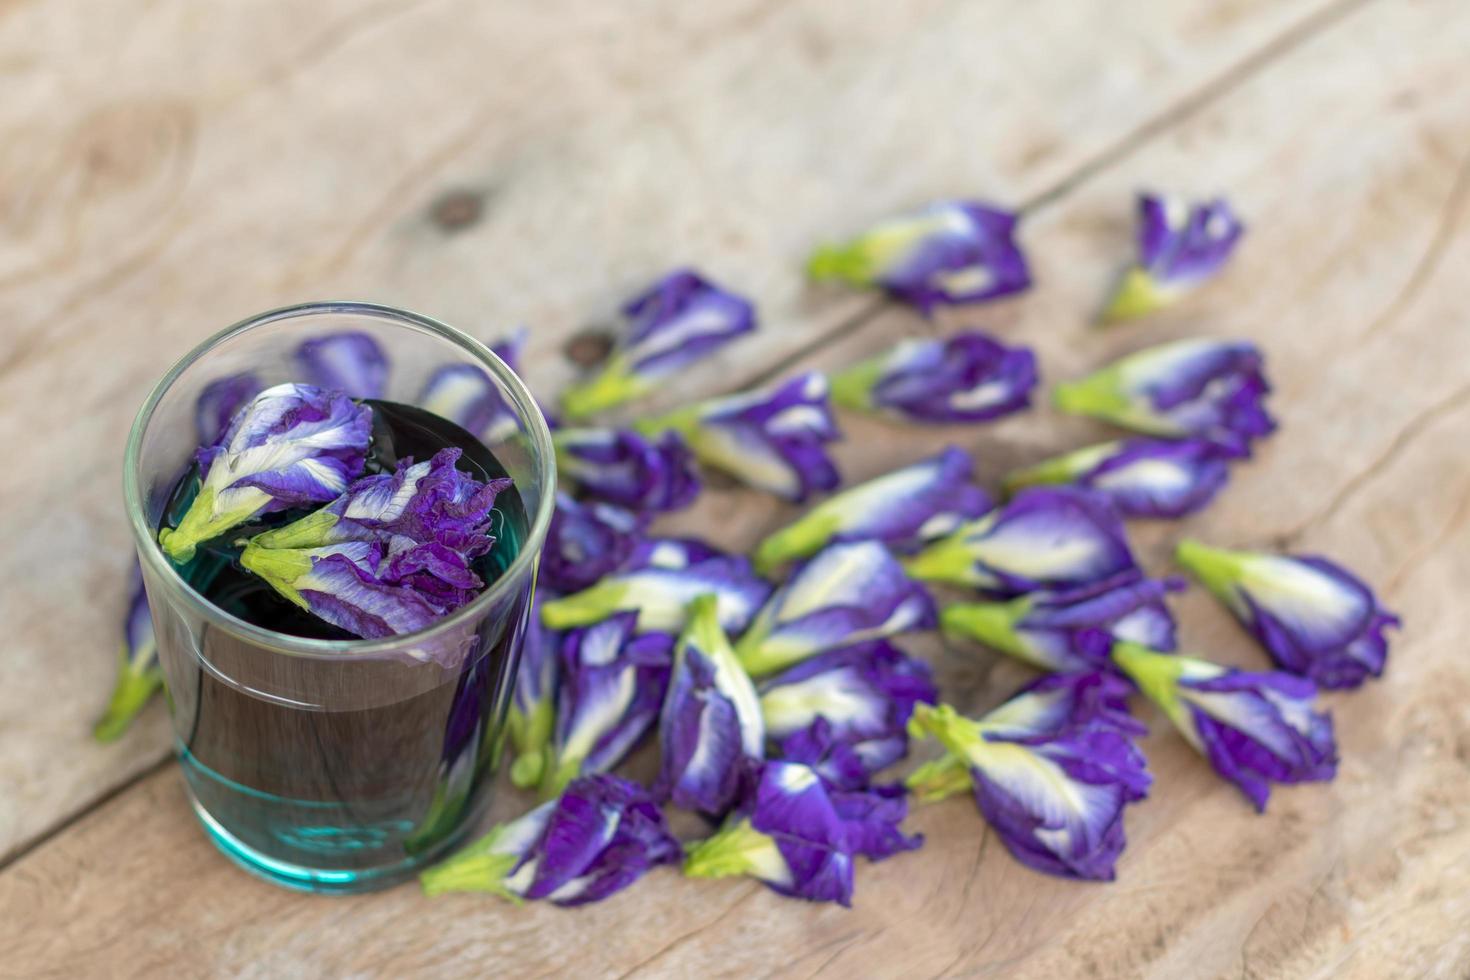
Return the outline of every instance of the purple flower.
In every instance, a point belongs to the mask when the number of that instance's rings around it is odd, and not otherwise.
[[[782,757],[810,763],[833,762],[833,783],[851,785],[846,757],[834,758],[828,739],[850,744],[864,774],[874,773],[906,756],[908,748],[906,725],[917,703],[935,703],[938,696],[928,664],[908,656],[884,639],[832,651],[807,659],[761,684],[760,706],[769,737],[782,741]],[[825,726],[825,734],[811,733],[819,722]],[[790,741],[809,732],[804,739]]]
[[[994,507],[989,496],[971,483],[973,467],[970,456],[951,446],[937,456],[887,474],[837,494],[809,509],[801,518],[764,540],[755,553],[756,567],[767,573],[789,560],[808,557],[829,544],[873,539],[902,549],[950,533],[963,523],[981,516]]]
[[[831,545],[804,564],[767,602],[736,646],[742,662],[752,675],[766,674],[828,650],[906,632],[932,628],[937,621],[933,600],[922,586],[911,580],[882,544],[868,541]]]
[[[485,891],[510,899],[545,899],[559,905],[574,906],[599,901],[625,888],[655,866],[678,863],[684,852],[669,830],[659,809],[642,786],[612,775],[600,774],[579,778],[568,785],[560,797],[507,824],[496,827],[488,835],[421,875],[423,889],[430,895],[454,891]]]
[[[1249,457],[1251,442],[1274,431],[1275,423],[1264,407],[1264,396],[1271,390],[1263,374],[1263,357],[1252,342],[1191,339],[1168,343],[1131,354],[1078,381],[1058,385],[1054,393],[1056,406],[1065,412],[1091,416],[1141,433],[1172,438],[1196,437],[1214,445],[1227,457]]]
[[[689,505],[699,493],[701,485],[692,454],[678,433],[670,431],[655,439],[646,439],[633,430],[582,428],[563,428],[554,433],[559,475],[574,481],[586,494],[639,512],[662,512],[680,509]]]
[[[828,387],[824,375],[813,372],[799,375],[773,388],[714,399],[639,424],[639,430],[651,435],[671,430],[679,432],[702,464],[724,471],[747,484],[800,503],[814,492],[834,489],[841,480],[823,445],[840,437],[828,406]]]
[[[713,284],[691,269],[680,269],[669,274],[623,308],[628,330],[596,377],[563,393],[561,405],[568,418],[581,419],[649,393],[662,381],[717,351],[733,340],[755,329],[755,312],[750,302]]]
[[[1005,602],[958,602],[940,610],[941,628],[949,635],[970,638],[1047,671],[1109,670],[1112,645],[1115,640],[1129,641],[1161,650],[1175,649],[1175,622],[1164,601],[1166,593],[1184,588],[1181,580],[1150,581],[1137,572],[1125,572],[1099,585],[1059,590],[1039,590]]]
[[[964,304],[997,298],[1028,289],[1032,281],[1025,257],[1014,238],[1016,218],[1012,212],[977,202],[948,201],[934,203],[912,214],[883,221],[864,234],[844,244],[819,248],[808,263],[808,273],[815,281],[840,280],[857,286],[876,286],[928,313],[936,305]]]
[[[878,769],[869,765],[873,758],[865,759],[860,750],[869,746],[857,746],[836,736],[832,723],[819,715],[811,725],[780,740],[778,748],[779,759],[807,764],[834,788],[849,790],[865,789],[869,787],[872,774]],[[876,740],[880,755],[887,755],[888,742]],[[908,750],[905,736],[904,751]]]
[[[370,334],[359,332],[343,332],[304,341],[295,351],[294,358],[299,369],[308,383],[328,391],[341,392],[355,399],[376,399],[384,397],[389,366],[387,358],[378,342]]]
[[[1223,197],[1191,206],[1183,200],[1145,193],[1138,196],[1137,263],[1128,270],[1103,313],[1104,320],[1119,320],[1144,315],[1170,303],[1218,273],[1233,253],[1245,229]]]
[[[744,803],[713,836],[699,843],[690,851],[684,867],[686,876],[715,878],[741,874],[757,878],[781,894],[813,901],[834,901],[846,906],[851,904],[854,854],[864,854],[875,860],[921,845],[921,839],[905,837],[896,825],[906,816],[906,804],[886,791],[857,792],[834,790],[809,766],[787,761],[766,761],[752,775],[752,786]]]
[[[772,590],[770,586],[754,574],[748,560],[738,557],[715,557],[684,566],[652,564],[639,567],[630,562],[630,568],[604,577],[589,589],[545,603],[542,610],[543,622],[552,629],[566,629],[599,623],[616,612],[633,612],[639,632],[678,633],[683,627],[688,603],[707,592],[717,595],[721,627],[730,635],[743,631]]]
[[[616,766],[656,722],[668,682],[674,638],[666,633],[636,633],[637,613],[618,613],[595,625],[567,633],[561,647],[561,676],[555,736],[555,765],[548,769],[542,784],[543,794],[554,794],[579,775],[606,771]]]
[[[1260,811],[1265,809],[1272,784],[1331,780],[1336,774],[1337,753],[1331,716],[1314,709],[1316,689],[1312,681],[1282,672],[1251,672],[1232,669],[1194,658],[1154,652],[1135,644],[1121,643],[1114,647],[1114,661],[1165,713],[1184,736],[1223,777],[1235,783]]]
[[[1006,484],[1009,489],[1045,484],[1072,484],[1105,496],[1124,518],[1178,518],[1204,509],[1228,481],[1228,461],[1219,447],[1200,439],[1189,438],[1180,440],[1135,439],[1105,443],[1058,456],[1007,476]]]
[[[854,410],[884,413],[901,421],[934,424],[987,421],[1027,408],[1037,381],[1035,356],[1027,347],[1007,347],[984,333],[972,331],[941,338],[904,340],[884,354],[861,363],[832,378],[832,400],[837,405]]]
[[[627,563],[628,569],[641,569],[653,567],[669,569],[681,569],[713,559],[726,557],[723,552],[704,541],[692,538],[644,538],[639,541]]]
[[[262,513],[336,498],[363,468],[371,434],[372,414],[368,407],[356,405],[346,396],[306,385],[284,384],[265,390],[235,416],[204,471],[201,489],[177,527],[160,530],[159,543],[172,560],[181,563],[191,560],[198,545]]]
[[[101,742],[111,742],[123,733],[155,692],[162,688],[164,679],[158,660],[158,647],[140,571],[135,563],[131,578],[130,597],[124,622],[123,639],[118,660],[118,674],[109,703],[103,715],[96,723],[93,730],[94,737]]]
[[[1126,805],[1145,798],[1151,782],[1144,759],[1132,740],[1146,731],[1126,713],[1127,684],[1111,674],[1087,673],[1044,677],[977,722],[963,717],[947,705],[917,707],[913,721],[914,735],[931,734],[946,748],[947,756],[916,771],[909,779],[910,789],[933,798],[962,788],[966,774],[981,812],[1016,858],[1034,869],[1059,876],[1091,880],[1113,880],[1117,860],[1126,844],[1122,816]]]
[[[1382,673],[1387,655],[1386,628],[1402,625],[1398,617],[1382,607],[1369,587],[1341,566],[1320,557],[1274,555],[1211,548],[1190,539],[1178,545],[1177,560],[1235,614],[1283,670],[1304,676],[1327,689],[1353,688]]]
[[[646,524],[646,519],[616,506],[599,502],[581,503],[559,492],[540,563],[541,578],[547,586],[559,593],[577,592],[590,587],[603,577],[625,566],[636,548]]]
[[[561,635],[546,628],[541,624],[540,609],[545,594],[538,588],[524,628],[512,702],[508,710],[506,730],[515,758],[511,771],[512,782],[521,789],[538,787],[550,766],[560,677]]]
[[[201,467],[206,469],[212,456],[207,450],[215,447],[228,428],[233,417],[262,390],[263,386],[255,375],[248,373],[239,373],[215,380],[207,384],[197,399],[195,416],[197,437],[203,453],[200,458]]]
[[[679,640],[668,691],[660,717],[661,770],[653,794],[684,809],[695,810],[718,819],[736,802],[747,760],[759,760],[764,754],[765,729],[754,686],[740,665],[718,621],[716,596],[705,594],[690,604],[689,620]]]
[[[1069,488],[1034,488],[1023,491],[1003,507],[965,525],[905,561],[907,573],[922,581],[969,586],[1000,595],[1016,595],[1042,588],[1067,588],[1097,584],[1137,568],[1119,517],[1106,500],[1088,492]]]

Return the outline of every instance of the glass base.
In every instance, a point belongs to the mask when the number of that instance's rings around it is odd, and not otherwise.
[[[278,885],[296,890],[321,894],[353,894],[384,889],[405,882],[458,846],[469,831],[469,826],[431,850],[383,867],[340,871],[300,866],[269,856],[246,844],[223,827],[189,792],[191,806],[215,846],[234,863],[249,873]]]

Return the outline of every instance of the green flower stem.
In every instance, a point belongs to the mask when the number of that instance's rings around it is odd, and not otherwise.
[[[774,864],[784,866],[784,862],[772,838],[754,829],[747,818],[728,823],[717,833],[694,846],[687,855],[683,868],[685,876],[699,878],[718,878],[745,874],[764,865]]]
[[[759,574],[766,576],[787,562],[812,555],[823,548],[840,527],[840,518],[835,514],[822,514],[820,506],[794,523],[767,537],[758,547],[753,555],[754,567]]]
[[[1177,684],[1184,671],[1186,659],[1178,656],[1160,653],[1131,642],[1119,641],[1113,644],[1112,657],[1115,664],[1136,683],[1145,696],[1173,716],[1179,707]]]
[[[93,735],[96,740],[104,743],[114,741],[130,726],[133,720],[151,698],[163,685],[163,673],[156,665],[145,668],[141,672],[132,667],[125,647],[120,655],[118,676],[108,706],[93,728]]]
[[[623,357],[615,355],[596,376],[583,384],[574,386],[563,392],[560,402],[564,416],[569,420],[578,421],[612,408],[646,394],[651,387],[650,382],[629,373],[629,366]]]
[[[421,873],[420,882],[425,895],[432,896],[452,892],[482,892],[497,895],[516,904],[521,904],[521,898],[506,887],[505,880],[519,862],[516,855],[495,853],[486,846],[492,844],[495,831],[490,836],[453,856],[448,860]]]
[[[523,790],[538,786],[544,777],[549,759],[549,749],[555,722],[554,704],[550,698],[544,698],[533,707],[529,715],[512,708],[508,715],[507,728],[516,756],[511,769],[512,783]]]
[[[308,604],[293,585],[296,581],[311,570],[311,558],[300,550],[288,549],[262,548],[252,542],[245,547],[239,559],[241,566],[262,578],[283,597],[303,608],[308,608]]]
[[[1148,272],[1135,265],[1126,272],[1101,315],[1102,322],[1112,323],[1145,315],[1161,308],[1173,300],[1174,296],[1160,287]]]
[[[1067,413],[1106,419],[1125,419],[1130,414],[1131,406],[1121,391],[1116,368],[1105,368],[1099,372],[1074,382],[1057,384],[1053,392],[1054,405],[1060,410]]]
[[[981,603],[956,603],[941,609],[940,622],[942,631],[948,635],[964,637],[981,643],[996,650],[1030,662],[1034,662],[1021,638],[1015,631],[1015,624],[1026,615],[1033,601],[1023,597],[1009,602]]]
[[[880,357],[864,361],[842,372],[829,376],[829,397],[832,403],[845,408],[858,411],[869,411],[873,408],[872,389],[884,372],[884,358]]]
[[[942,757],[919,766],[904,781],[905,786],[914,796],[917,802],[923,804],[937,802],[957,794],[971,791],[973,787],[973,777],[967,762],[958,756],[948,753]]]
[[[957,532],[937,541],[902,562],[909,577],[922,581],[961,585],[978,585],[972,557],[964,539],[964,528]]]
[[[541,605],[542,622],[549,629],[557,631],[597,624],[620,609],[627,593],[627,586],[608,579],[604,579],[584,591],[546,602]]]
[[[252,546],[265,549],[287,549],[320,547],[330,543],[329,532],[340,522],[337,515],[324,509],[316,511],[289,524],[258,534],[248,542]]]
[[[1045,460],[1031,467],[1014,471],[1005,477],[1003,485],[1007,495],[1030,486],[1063,484],[1070,483],[1080,474],[1090,469],[1117,450],[1119,443],[1115,441],[1089,447]]]
[[[841,281],[855,285],[867,285],[872,279],[871,263],[866,249],[847,245],[827,245],[817,248],[808,260],[806,270],[808,277],[814,281]]]
[[[1209,547],[1193,539],[1184,539],[1177,547],[1175,555],[1177,561],[1193,577],[1215,595],[1228,603],[1232,600],[1235,586],[1244,576],[1244,564],[1249,556],[1244,553]]]

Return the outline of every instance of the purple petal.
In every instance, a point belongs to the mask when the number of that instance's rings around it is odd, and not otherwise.
[[[325,621],[363,638],[378,638],[414,632],[427,627],[442,615],[442,610],[436,609],[414,589],[384,583],[371,572],[342,555],[330,555],[313,560],[310,572],[296,581],[296,588],[312,613]]]
[[[908,814],[908,804],[902,786],[883,786],[859,791],[831,791],[830,795],[837,814],[845,822],[849,846],[853,854],[862,854],[875,862],[900,852],[917,849],[923,845],[923,835],[906,835],[898,828]]]
[[[295,350],[294,359],[306,382],[326,390],[342,392],[354,399],[376,399],[384,397],[389,364],[382,348],[372,336],[359,332],[343,332],[305,341]]]
[[[1155,283],[1168,288],[1181,289],[1189,288],[1216,274],[1230,257],[1245,229],[1223,197],[1190,206],[1181,201],[1166,199],[1158,195],[1143,193],[1138,197],[1138,241],[1139,263]]]
[[[483,368],[473,364],[456,363],[440,367],[431,374],[415,401],[417,405],[461,427],[484,442],[492,444],[503,441],[520,430],[521,426],[518,416],[506,401],[497,384]]]
[[[755,329],[754,306],[743,298],[720,288],[693,270],[681,269],[670,273],[644,293],[630,301],[622,310],[629,320],[629,333],[616,355],[627,360],[629,373],[645,378],[666,377],[713,353],[738,337]]]
[[[1075,484],[1106,496],[1123,516],[1143,518],[1178,518],[1202,510],[1228,482],[1228,462],[1219,448],[1204,440],[1191,438],[1175,441],[1140,439],[1126,441],[1112,454],[1078,477]]]
[[[915,340],[902,343],[885,359],[882,372],[872,385],[869,395],[872,405],[907,421],[941,424],[990,420],[1028,408],[1038,378],[1034,354],[1025,347],[1007,347],[978,330],[957,334],[942,340]]]
[[[256,376],[250,373],[240,373],[218,379],[205,386],[196,403],[196,431],[202,454],[208,449],[216,447],[235,415],[261,391],[263,386]],[[213,456],[199,456],[201,469],[207,469]]]
[[[581,591],[605,576],[626,566],[641,540],[646,520],[630,512],[609,504],[599,503],[582,504],[559,492],[541,559],[540,570],[546,584],[555,591],[565,593]]]
[[[631,430],[574,428],[558,430],[555,437],[559,472],[573,480],[589,495],[636,511],[663,512],[683,508],[694,500],[701,488],[692,453],[677,432],[669,431],[651,441]]]

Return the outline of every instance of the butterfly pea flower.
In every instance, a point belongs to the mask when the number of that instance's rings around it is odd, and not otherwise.
[[[559,474],[575,483],[585,494],[638,512],[662,512],[680,509],[690,504],[699,493],[701,485],[692,453],[677,432],[669,431],[655,438],[646,438],[633,430],[593,428],[560,428],[553,435]]]
[[[510,771],[511,781],[520,788],[531,789],[540,785],[550,764],[556,717],[556,707],[560,680],[562,635],[548,629],[541,623],[540,608],[544,593],[538,588],[524,629],[512,701],[507,714],[506,730],[515,758]]]
[[[1122,358],[1081,380],[1056,386],[1054,400],[1061,411],[1094,417],[1143,434],[1173,438],[1195,437],[1213,445],[1228,457],[1248,457],[1252,441],[1273,432],[1276,425],[1263,404],[1270,387],[1263,374],[1263,358],[1257,346],[1247,341],[1188,339],[1152,347]]]
[[[1075,488],[1040,487],[1024,490],[1004,506],[964,525],[904,561],[908,574],[921,581],[967,586],[1010,597],[1043,588],[1067,588],[1094,585],[1137,568],[1118,514],[1104,498]]]
[[[561,645],[561,674],[554,742],[554,763],[548,766],[541,785],[543,795],[554,795],[579,775],[606,771],[616,766],[656,723],[669,679],[674,638],[667,633],[636,633],[637,613],[617,613],[597,624],[567,633]]]
[[[912,631],[930,629],[936,624],[936,606],[925,588],[908,577],[897,560],[879,542],[867,541],[832,545],[805,563],[764,605],[736,646],[743,664],[752,675],[765,675],[831,649]]]
[[[576,421],[653,392],[657,385],[756,328],[754,306],[746,299],[723,289],[691,269],[680,269],[671,273],[625,305],[622,311],[627,321],[626,333],[596,377],[563,393],[561,404],[566,416]]]
[[[987,513],[993,506],[990,496],[971,483],[973,465],[969,455],[951,446],[937,456],[887,474],[837,494],[811,508],[794,523],[764,539],[753,556],[758,570],[765,574],[790,560],[808,557],[831,543],[874,539],[900,548],[948,534],[961,524]]]
[[[582,503],[559,491],[540,562],[540,574],[544,583],[558,593],[576,592],[590,587],[604,576],[624,567],[633,553],[646,525],[646,519],[619,507],[599,502]]]
[[[1145,731],[1121,706],[1128,687],[1120,678],[1100,672],[1046,677],[978,721],[961,716],[950,705],[916,707],[912,723],[914,736],[933,735],[947,751],[944,760],[911,774],[909,786],[923,794],[926,782],[935,781],[946,792],[960,788],[967,775],[979,809],[1011,853],[1025,865],[1046,873],[1084,880],[1113,880],[1118,859],[1126,843],[1122,818],[1127,805],[1145,798],[1151,782],[1142,754],[1132,740]]]
[[[299,370],[308,383],[325,390],[341,392],[355,399],[381,399],[386,391],[389,362],[379,343],[368,333],[349,331],[308,339],[297,347],[293,357]]]
[[[1012,490],[1034,485],[1071,484],[1105,496],[1125,518],[1178,518],[1204,509],[1228,481],[1228,461],[1219,448],[1203,439],[1188,438],[1178,440],[1136,439],[1108,442],[1062,455],[1008,475],[1005,486]]]
[[[516,413],[507,402],[500,388],[487,371],[477,365],[466,363],[453,363],[439,367],[430,374],[416,400],[418,406],[459,426],[488,445],[496,445],[516,435],[522,428]],[[515,372],[528,332],[522,328],[491,345],[491,350]]]
[[[880,288],[927,313],[935,306],[977,302],[1001,297],[1027,289],[1032,281],[1026,258],[1015,239],[1015,213],[974,201],[941,201],[910,214],[885,220],[850,242],[818,248],[807,264],[808,276],[817,281],[838,280],[857,286]]]
[[[824,375],[810,371],[767,389],[718,398],[637,423],[639,430],[650,436],[673,430],[681,435],[701,463],[727,473],[749,485],[796,502],[805,501],[812,493],[834,489],[840,482],[839,474],[823,445],[840,437],[828,405],[828,384]]]
[[[902,421],[924,424],[944,424],[992,420],[1027,408],[1037,381],[1035,355],[1025,347],[1007,347],[982,332],[969,331],[943,339],[906,339],[884,354],[856,365],[832,379],[832,402],[852,410],[880,413]]]
[[[154,693],[163,687],[163,676],[158,659],[158,648],[152,620],[140,572],[135,567],[129,600],[125,618],[117,679],[107,708],[93,728],[94,737],[101,742],[112,742],[124,732]]]
[[[1337,752],[1331,716],[1314,708],[1316,687],[1310,680],[1280,671],[1254,672],[1223,667],[1197,658],[1156,652],[1135,644],[1121,643],[1114,645],[1114,662],[1159,706],[1188,741],[1222,777],[1234,783],[1260,811],[1264,811],[1272,785],[1331,780],[1336,775]]]
[[[623,890],[656,866],[678,863],[684,854],[650,795],[637,784],[610,774],[597,774],[573,780],[556,800],[549,801],[513,821],[495,827],[489,834],[421,874],[421,886],[429,896],[451,892],[487,892],[519,904],[523,900],[548,900],[557,905],[576,906],[598,901]]]
[[[779,893],[812,901],[834,901],[847,907],[852,903],[854,855],[862,853],[876,861],[900,850],[917,848],[923,840],[903,835],[897,825],[908,813],[903,799],[880,804],[861,791],[852,794],[832,788],[810,767],[796,762],[773,760],[765,762],[753,773],[747,799],[714,835],[691,848],[683,869],[689,877],[714,878],[748,874]]]
[[[634,612],[638,631],[677,634],[683,627],[689,602],[708,592],[717,595],[720,625],[730,636],[743,631],[772,590],[770,586],[754,574],[747,558],[720,556],[682,566],[651,565],[630,568],[604,577],[590,588],[546,603],[542,609],[542,621],[550,628],[560,630],[597,624],[617,612]]]
[[[450,704],[432,798],[426,811],[404,842],[405,849],[412,853],[418,853],[443,841],[452,833],[469,803],[476,773],[482,772],[489,757],[481,751],[486,739],[487,709],[492,695],[494,674],[491,656],[479,656],[462,667]]]
[[[234,417],[219,449],[204,470],[200,490],[176,528],[161,529],[158,541],[168,556],[179,564],[191,560],[198,545],[262,513],[335,499],[363,469],[371,433],[372,415],[370,408],[357,405],[345,395],[306,385],[287,383],[265,390]]]
[[[820,654],[799,663],[762,683],[759,703],[769,737],[781,741],[783,758],[792,758],[792,752],[800,753],[802,761],[831,756],[831,749],[820,745],[823,737],[850,744],[865,774],[876,772],[906,756],[908,749],[906,725],[917,703],[936,703],[938,696],[929,666],[882,639]],[[825,724],[825,734],[790,744],[786,741],[809,730],[819,722]],[[835,768],[842,773],[846,761],[835,759]],[[851,783],[850,779],[840,775],[834,782]]]
[[[1245,229],[1223,197],[1192,205],[1179,198],[1145,193],[1138,196],[1137,263],[1128,269],[1104,311],[1103,320],[1114,321],[1141,316],[1168,305],[1218,273],[1232,255]]]
[[[668,690],[660,715],[659,738],[662,751],[660,772],[653,791],[656,798],[671,800],[678,807],[720,817],[736,802],[747,760],[760,760],[764,754],[765,727],[756,691],[719,624],[716,596],[704,595],[691,602],[688,622],[679,640]]]
[[[805,764],[818,773],[826,783],[838,789],[857,790],[869,788],[872,774],[878,767],[871,767],[860,751],[860,747],[837,736],[833,726],[825,717],[819,716],[808,726],[798,730],[777,742],[777,757],[784,760]]]
[[[1387,652],[1386,628],[1400,626],[1400,618],[1383,608],[1369,587],[1341,566],[1320,557],[1275,555],[1212,548],[1190,539],[1178,545],[1177,560],[1242,622],[1283,670],[1309,678],[1324,689],[1354,688],[1383,673]]]
[[[646,537],[639,540],[626,564],[629,569],[639,569],[652,567],[668,569],[680,569],[716,558],[726,557],[723,552],[703,540],[692,538],[652,538]]]
[[[197,438],[201,447],[215,447],[228,428],[235,415],[258,394],[264,387],[255,375],[245,372],[224,377],[211,382],[204,387],[196,402],[195,418]],[[201,468],[206,468],[213,455],[200,458]]]
[[[1115,640],[1130,641],[1161,650],[1175,649],[1175,622],[1164,601],[1167,592],[1182,590],[1184,583],[1178,579],[1150,580],[1136,573],[1125,573],[1102,585],[1060,590],[1040,590],[1006,601],[953,603],[940,611],[940,626],[947,635],[971,639],[1044,670],[1062,672],[1110,669],[1110,651]]]

